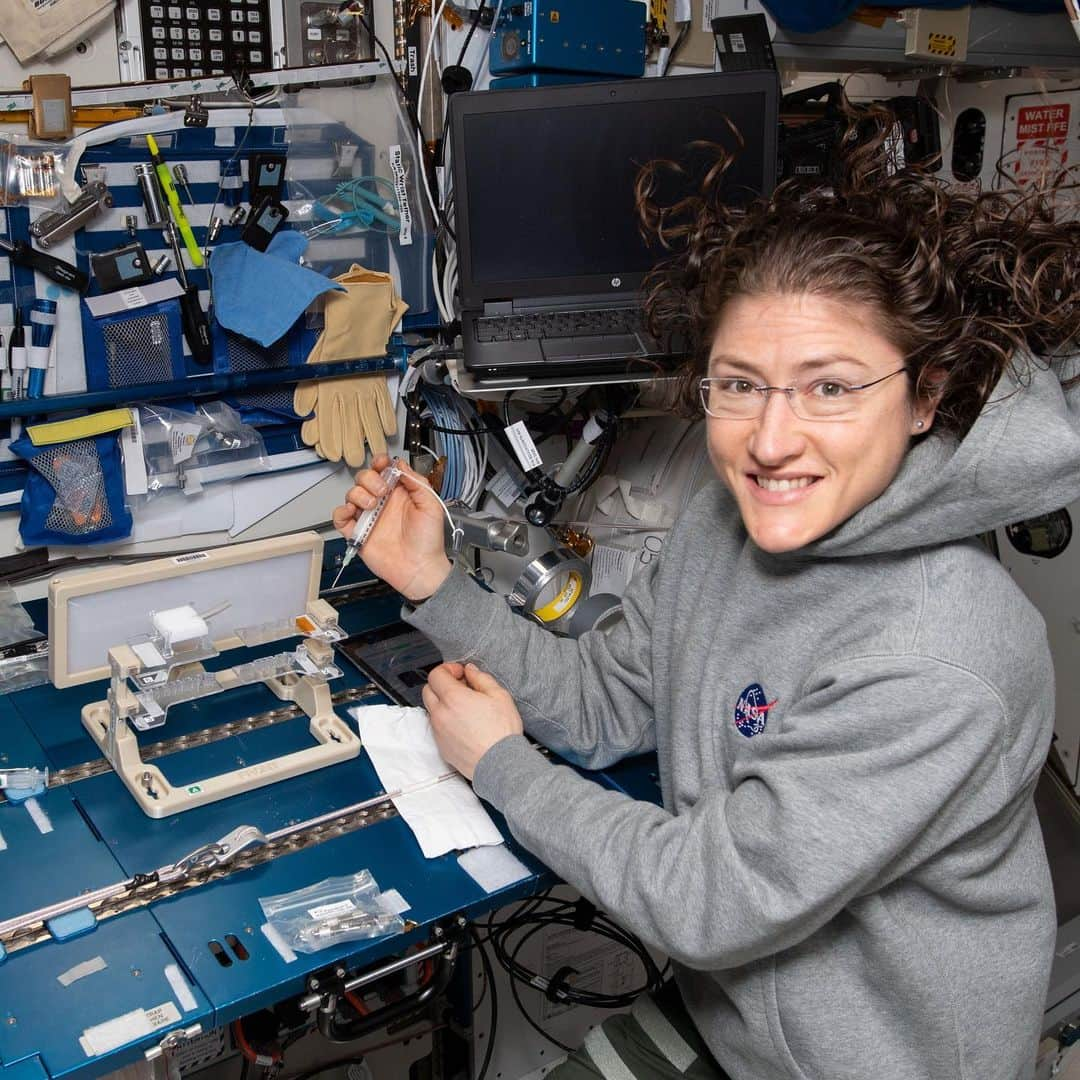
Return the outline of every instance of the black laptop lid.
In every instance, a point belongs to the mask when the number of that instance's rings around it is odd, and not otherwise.
[[[634,206],[634,182],[640,165],[654,159],[687,160],[689,143],[704,139],[734,150],[736,144],[727,120],[739,129],[746,144],[726,176],[725,191],[734,203],[771,190],[775,182],[779,88],[774,72],[705,74],[550,87],[457,93],[450,100],[452,166],[461,291],[465,308],[476,309],[493,300],[633,293],[662,252],[648,248],[639,235]]]

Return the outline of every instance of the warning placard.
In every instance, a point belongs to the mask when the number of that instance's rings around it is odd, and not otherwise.
[[[1007,175],[1021,186],[1041,179],[1051,180],[1062,170],[1080,160],[1080,147],[1076,130],[1080,106],[1080,99],[1075,91],[1054,93],[1015,95],[1007,98],[1005,123],[1003,131],[1001,165]]]
[[[1066,140],[1069,130],[1070,104],[1063,103],[1055,105],[1043,105],[1023,107],[1018,110],[1016,132],[1017,140],[1056,139]]]

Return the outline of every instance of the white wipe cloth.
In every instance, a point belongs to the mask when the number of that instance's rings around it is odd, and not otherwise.
[[[358,725],[360,737],[386,791],[393,792],[432,780],[452,770],[440,756],[424,709],[381,705],[350,708]],[[455,776],[422,790],[392,799],[399,813],[412,830],[426,858],[434,858],[450,851],[503,843],[503,837],[464,778]]]

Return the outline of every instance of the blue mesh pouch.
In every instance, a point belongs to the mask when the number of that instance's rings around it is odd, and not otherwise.
[[[124,500],[123,470],[116,432],[64,442],[36,447],[25,434],[11,444],[11,450],[29,463],[21,502],[20,535],[25,546],[43,546],[49,544],[89,544],[121,539],[131,534],[132,519]]]
[[[152,383],[168,382],[186,377],[179,302],[174,298],[95,319],[82,304],[83,333],[87,386],[88,390],[98,390]]]
[[[227,330],[214,320],[212,326],[215,371],[226,374],[276,370],[302,366],[318,333],[306,329],[301,319],[279,340],[265,348],[247,337]],[[254,425],[279,423],[299,419],[293,408],[294,384],[290,383],[255,391],[245,391],[223,396],[223,400],[237,410],[245,423]]]

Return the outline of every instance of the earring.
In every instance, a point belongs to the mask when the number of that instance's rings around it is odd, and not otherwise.
[[[924,420],[917,420],[915,423],[915,427],[918,429],[922,429],[924,426]]]

